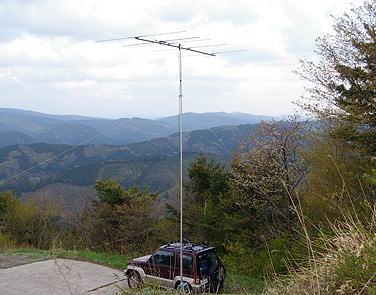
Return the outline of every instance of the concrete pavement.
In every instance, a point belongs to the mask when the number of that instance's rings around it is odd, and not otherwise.
[[[128,287],[122,271],[99,265],[87,262],[58,258],[5,269],[0,269],[0,295],[19,295],[24,294],[52,295],[107,294],[114,294],[119,293],[119,289],[114,284]]]

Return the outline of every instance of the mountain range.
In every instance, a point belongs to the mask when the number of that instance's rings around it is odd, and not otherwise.
[[[95,197],[93,187],[95,180],[108,176],[112,179],[117,179],[126,189],[134,185],[149,186],[152,191],[160,191],[160,202],[176,197],[177,193],[175,189],[178,182],[179,150],[178,116],[174,116],[155,120],[135,118],[117,120],[76,116],[59,116],[14,109],[0,109],[0,191],[11,190],[18,196],[24,199],[46,192],[63,201],[68,210],[74,211],[73,207],[80,207],[87,197]],[[209,159],[213,158],[217,164],[229,165],[232,155],[232,151],[236,149],[239,142],[239,135],[252,131],[252,126],[261,120],[271,118],[238,113],[208,113],[202,114],[188,113],[183,116],[184,131],[183,136],[184,170],[195,160],[199,152],[203,152]]]
[[[172,116],[155,120],[138,118],[109,119],[67,115],[53,115],[17,109],[0,108],[0,147],[16,144],[46,143],[51,144],[66,144],[70,145],[89,144],[102,145],[100,144],[119,145],[124,145],[169,136],[178,131],[179,120],[178,116]],[[253,124],[272,117],[254,115],[241,113],[228,113],[220,112],[218,113],[205,113],[201,114],[193,113],[187,113],[183,114],[183,131],[203,130],[226,125],[230,125],[235,126],[243,124]]]

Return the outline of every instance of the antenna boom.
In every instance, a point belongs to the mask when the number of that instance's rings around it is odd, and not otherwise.
[[[185,50],[193,52],[202,54],[211,56],[215,56],[215,54],[201,51],[186,47],[182,47],[180,44],[178,45],[173,44],[166,41],[162,41],[145,39],[141,37],[135,37],[136,40],[144,41],[147,42],[162,45],[168,46],[176,48],[180,50]]]

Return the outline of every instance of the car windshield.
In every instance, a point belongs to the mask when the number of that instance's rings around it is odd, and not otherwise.
[[[211,265],[218,262],[218,257],[215,251],[211,250],[211,251],[204,252],[199,254],[198,257],[198,261],[200,269],[201,270],[205,270],[209,269]]]

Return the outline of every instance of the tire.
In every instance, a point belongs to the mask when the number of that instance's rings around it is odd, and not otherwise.
[[[137,271],[131,271],[127,277],[128,285],[130,289],[137,289],[141,287],[142,283],[141,277]]]
[[[209,274],[211,285],[211,291],[217,293],[220,287],[221,288],[222,288],[224,283],[226,271],[223,265],[218,263],[214,263],[210,268],[209,270]]]

